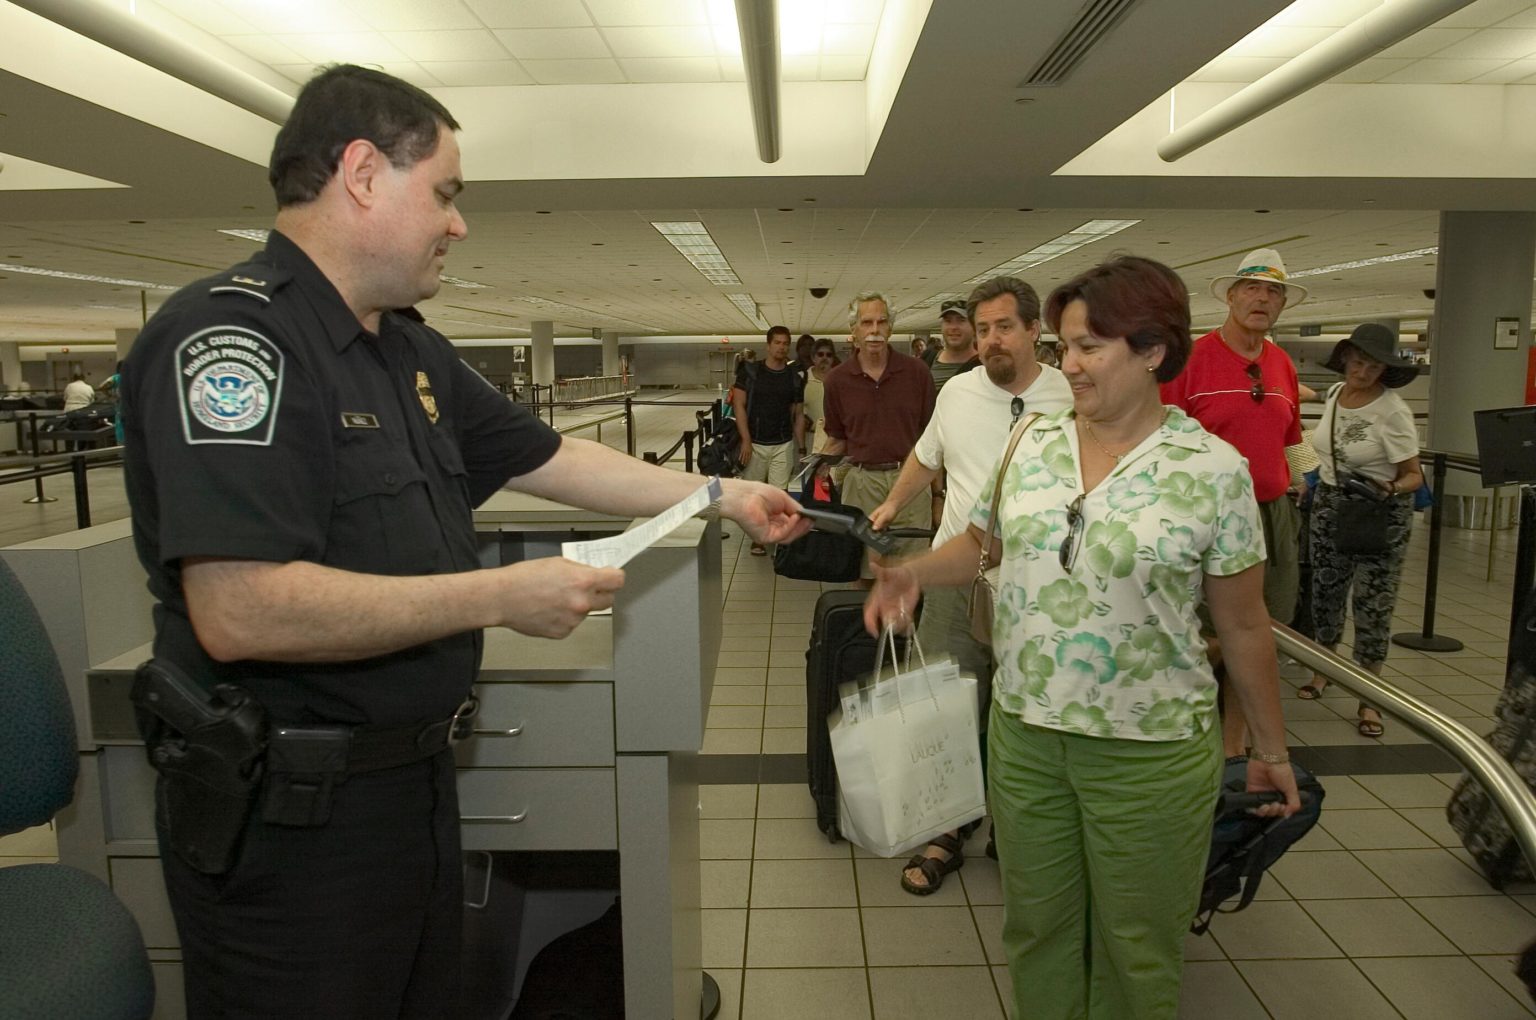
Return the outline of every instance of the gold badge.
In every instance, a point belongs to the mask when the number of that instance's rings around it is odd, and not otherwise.
[[[439,419],[439,413],[435,399],[431,389],[431,385],[426,373],[419,371],[416,374],[416,389],[422,405],[431,423],[436,424]]]

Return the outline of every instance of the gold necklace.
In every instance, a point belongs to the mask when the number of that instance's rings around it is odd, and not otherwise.
[[[1108,456],[1117,464],[1123,459],[1125,453],[1116,454],[1108,449],[1097,438],[1091,427],[1091,423],[1086,419],[1079,419],[1091,441],[1107,456]]]

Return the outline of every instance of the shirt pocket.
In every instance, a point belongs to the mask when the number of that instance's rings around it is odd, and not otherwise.
[[[420,574],[433,570],[440,560],[442,541],[431,507],[427,477],[405,446],[395,444],[384,434],[347,438],[337,450],[335,496],[326,554],[327,564],[360,572],[388,575]]]

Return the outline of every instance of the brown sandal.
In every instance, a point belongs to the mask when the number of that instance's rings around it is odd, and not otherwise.
[[[929,856],[924,852],[915,853],[904,867],[901,878],[901,887],[913,895],[924,896],[937,892],[942,885],[944,876],[959,869],[965,862],[961,843],[955,836],[945,833],[929,841],[928,847],[936,847],[951,855],[943,859]],[[927,885],[917,885],[908,878],[906,871],[913,868],[919,869]]]
[[[1378,712],[1378,719],[1366,719],[1362,713],[1357,716],[1357,730],[1361,736],[1369,738],[1381,738],[1384,733],[1384,723],[1380,721]],[[1365,711],[1375,711],[1375,709],[1360,709],[1361,713]]]
[[[1314,679],[1301,686],[1297,689],[1297,697],[1306,700],[1316,700],[1321,698],[1326,688],[1326,682],[1321,686],[1317,685]]]

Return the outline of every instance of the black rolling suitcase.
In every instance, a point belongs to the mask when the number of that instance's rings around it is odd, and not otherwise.
[[[1493,748],[1507,760],[1526,783],[1536,792],[1536,597],[1528,597],[1509,649],[1509,672],[1494,710],[1495,726],[1488,739]],[[1447,804],[1447,818],[1480,869],[1495,889],[1502,889],[1507,883],[1530,881],[1533,873],[1500,809],[1480,783],[1469,774],[1464,774]]]
[[[875,665],[876,639],[866,632],[863,620],[863,607],[867,592],[860,590],[836,590],[823,593],[816,604],[811,641],[807,654],[807,762],[809,789],[816,803],[818,827],[834,842],[839,839],[836,771],[828,731],[827,718],[838,702],[840,684],[870,674]],[[897,637],[898,655],[905,652],[905,638]]]

